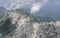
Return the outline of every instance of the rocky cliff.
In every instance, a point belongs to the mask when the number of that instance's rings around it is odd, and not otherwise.
[[[41,22],[42,21],[38,22],[32,20],[34,19],[32,18],[28,15],[15,12],[8,12],[10,13],[6,14],[10,19],[12,21],[12,25],[13,25],[17,28],[15,29],[7,35],[6,35],[3,37],[0,38],[60,38],[60,21],[52,22],[43,22],[45,21]],[[12,27],[11,29],[13,29]],[[1,34],[0,33],[0,35],[1,35]]]

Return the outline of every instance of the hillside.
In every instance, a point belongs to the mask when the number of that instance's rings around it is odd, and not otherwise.
[[[21,11],[19,10],[19,11],[11,11],[4,16],[5,16],[0,19],[0,28],[1,28],[0,30],[2,30],[0,31],[0,36],[1,38],[60,38],[59,36],[60,36],[60,30],[59,30],[60,29],[60,21],[56,21],[56,22],[45,22],[40,19],[38,20],[33,17],[32,15],[30,15],[30,14],[28,15],[28,14],[27,15],[25,11]],[[40,21],[39,21],[40,20]]]

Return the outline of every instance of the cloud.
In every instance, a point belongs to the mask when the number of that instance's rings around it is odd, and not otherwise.
[[[38,6],[35,5],[33,4],[35,4],[41,1],[42,0],[0,0],[0,6],[2,6],[6,8],[7,9],[16,9],[24,6],[27,5],[34,5],[34,6],[31,8],[36,7],[36,8],[39,7],[40,9],[41,5],[36,5]],[[44,4],[42,3],[48,0],[46,0],[45,0],[41,3]]]
[[[16,9],[20,7],[23,7],[24,5],[28,5],[32,3],[33,3],[34,0],[7,0],[3,1],[5,0],[0,0],[0,6],[2,6],[9,10],[10,9]]]
[[[39,11],[42,6],[42,4],[41,6],[39,2],[34,4],[33,5],[31,8],[31,13],[35,13]]]
[[[31,8],[31,12],[29,13],[37,13],[41,8],[42,6],[43,8],[44,4],[48,2],[48,0],[44,0],[41,2],[34,3],[32,7]]]

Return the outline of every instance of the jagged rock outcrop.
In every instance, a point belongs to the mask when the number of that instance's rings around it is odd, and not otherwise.
[[[38,32],[38,37],[41,38],[57,38],[57,34],[55,26],[50,24],[45,24],[40,26],[39,27],[38,31],[37,34]]]
[[[49,22],[51,23],[45,22],[38,22],[40,23],[36,22],[32,22],[30,21],[30,17],[25,14],[26,15],[19,14],[15,12],[10,12],[12,13],[7,14],[10,19],[12,20],[12,24],[16,26],[17,28],[15,30],[4,37],[2,38],[60,38],[59,35],[60,37],[60,29],[59,31],[60,27],[58,26],[60,26],[60,22],[56,21],[58,22]]]

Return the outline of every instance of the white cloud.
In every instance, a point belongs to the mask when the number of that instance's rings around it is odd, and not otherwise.
[[[8,9],[15,9],[24,6],[24,5],[32,5],[33,4],[34,6],[32,7],[33,8],[35,9],[34,7],[36,7],[36,9],[40,8],[43,3],[46,2],[47,0],[44,0],[41,5],[39,3],[38,5],[37,4],[40,0],[0,0],[0,6],[2,6]],[[34,2],[36,5],[34,5]],[[2,1],[4,1],[2,2]],[[37,2],[37,3],[36,3]],[[37,5],[37,6],[36,5]]]
[[[33,6],[31,8],[31,13],[37,13],[41,8],[41,7],[45,6],[43,5],[49,1],[47,0],[43,0],[42,2],[38,2],[34,4],[32,4]]]
[[[31,4],[34,0],[9,0],[11,1],[7,0],[5,1],[3,1],[5,2],[1,4],[5,4],[4,3],[6,4],[2,6],[9,10],[10,9],[15,9],[21,7],[25,5],[27,5]],[[2,2],[2,1],[1,0],[1,2]]]
[[[42,4],[41,6],[39,2],[34,4],[33,5],[31,9],[31,13],[35,13],[39,11],[42,6]]]

